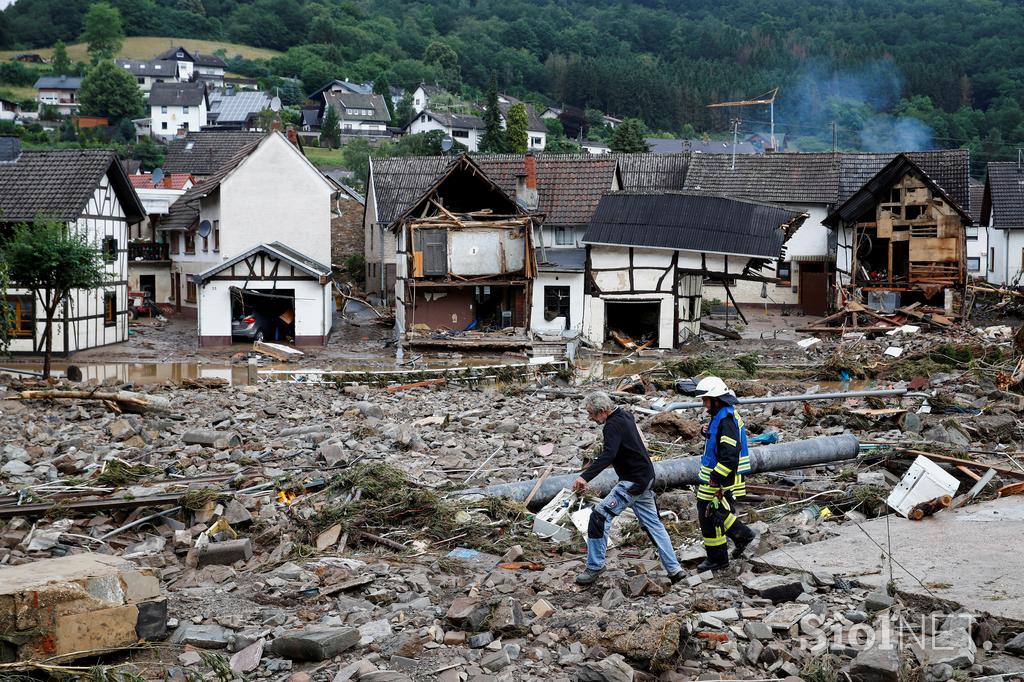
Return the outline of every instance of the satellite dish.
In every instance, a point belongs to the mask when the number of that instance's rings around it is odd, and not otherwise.
[[[197,233],[202,237],[207,237],[211,234],[212,230],[212,223],[208,220],[202,220],[198,226]]]
[[[449,135],[445,135],[441,142],[441,147],[444,152],[448,152],[452,149],[454,142],[453,138]]]
[[[269,107],[272,111],[277,112],[281,110],[282,104],[280,97],[274,97],[271,101]]]
[[[164,175],[164,171],[158,167],[152,171],[151,180],[154,186],[158,185],[162,182]]]

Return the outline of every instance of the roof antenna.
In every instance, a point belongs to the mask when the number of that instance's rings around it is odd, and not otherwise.
[[[738,138],[738,129],[740,124],[740,120],[741,119],[737,118],[732,119],[734,136],[733,138],[732,153],[731,170],[735,170],[736,150]]]

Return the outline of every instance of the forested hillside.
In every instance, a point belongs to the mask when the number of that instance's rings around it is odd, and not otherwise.
[[[984,157],[1016,157],[1015,146],[1024,140],[1024,42],[1018,37],[1024,22],[1024,6],[1014,0],[738,0],[616,0],[342,0],[111,0],[122,12],[128,35],[168,35],[221,39],[286,51],[285,55],[265,63],[232,62],[236,71],[299,77],[308,90],[335,76],[364,81],[385,78],[391,85],[409,87],[423,80],[479,94],[494,72],[501,88],[539,103],[567,103],[643,119],[651,128],[677,134],[728,129],[730,116],[740,115],[745,131],[765,126],[767,110],[708,110],[706,103],[754,95],[781,86],[776,112],[777,128],[806,149],[831,145],[834,121],[839,146],[864,148],[907,145],[953,147],[967,145]],[[6,47],[37,47],[77,38],[89,0],[18,0],[0,18],[0,41]]]

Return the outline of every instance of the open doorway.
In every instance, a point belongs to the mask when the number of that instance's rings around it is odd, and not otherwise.
[[[231,287],[232,337],[239,340],[277,342],[294,340],[295,330],[294,289],[253,290]]]
[[[613,339],[615,334],[624,339],[631,340],[638,344],[650,342],[654,345],[658,343],[659,333],[661,303],[657,301],[605,301],[605,320],[606,340]]]

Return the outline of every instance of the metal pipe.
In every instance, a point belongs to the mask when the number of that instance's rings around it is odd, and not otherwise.
[[[751,473],[801,468],[855,458],[859,452],[859,440],[850,433],[837,436],[822,436],[799,441],[750,448]],[[700,467],[700,456],[691,456],[658,461],[654,463],[658,490],[697,484]],[[508,498],[520,502],[525,500],[536,483],[536,479],[461,491],[454,494],[463,495],[475,494]],[[571,487],[578,474],[572,474],[550,477],[542,483],[531,503],[531,508],[539,508],[555,497],[563,488]],[[614,471],[610,467],[590,482],[589,488],[602,495],[607,494],[618,480]]]
[[[908,395],[908,391],[904,389],[881,389],[877,390],[871,390],[825,393],[817,393],[796,395],[770,396],[755,398],[740,398],[735,402],[740,405],[776,403],[798,401],[853,398],[854,397],[892,397]],[[659,412],[703,408],[703,403],[699,402],[671,403],[662,407],[640,408],[633,408],[637,411],[647,414],[655,414]],[[925,393],[920,395],[927,397]]]

